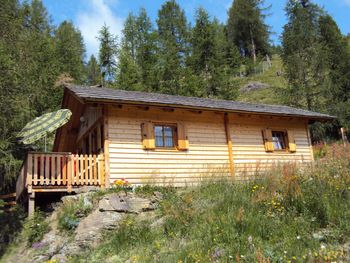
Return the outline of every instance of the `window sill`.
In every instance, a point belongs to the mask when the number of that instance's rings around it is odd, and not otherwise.
[[[153,149],[143,149],[147,151],[158,152],[187,152],[188,150],[189,149],[185,150],[181,150],[176,148],[157,148]]]

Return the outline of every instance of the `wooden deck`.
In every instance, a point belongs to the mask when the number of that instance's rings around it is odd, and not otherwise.
[[[91,154],[78,155],[69,153],[42,153],[32,152],[28,154],[22,166],[16,185],[16,200],[26,199],[28,193],[29,203],[29,213],[33,212],[34,208],[34,200],[36,192],[67,192],[69,193],[82,186],[86,186],[105,187],[105,174],[104,155],[102,154],[97,155]]]

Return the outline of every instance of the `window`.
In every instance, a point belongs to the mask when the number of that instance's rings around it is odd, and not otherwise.
[[[286,132],[280,131],[272,131],[272,140],[274,148],[274,150],[286,150]]]
[[[161,148],[174,148],[175,146],[175,135],[176,127],[173,125],[156,125],[154,126],[155,142],[155,146]]]

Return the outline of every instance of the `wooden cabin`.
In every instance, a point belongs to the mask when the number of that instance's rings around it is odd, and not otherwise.
[[[179,186],[197,183],[206,178],[230,176],[238,181],[254,176],[279,163],[291,162],[303,165],[314,161],[308,125],[313,122],[331,120],[335,117],[319,113],[283,106],[255,104],[221,100],[119,90],[95,87],[66,86],[61,107],[72,110],[72,116],[69,122],[57,131],[54,144],[53,153],[30,153],[23,166],[17,185],[17,197],[27,192],[32,202],[35,197],[35,192],[56,191],[64,191],[71,192],[82,186],[109,187],[117,179],[124,178],[134,185],[153,184],[168,184]],[[31,212],[35,203],[29,202]]]

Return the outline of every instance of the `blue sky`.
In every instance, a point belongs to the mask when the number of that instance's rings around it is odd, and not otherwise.
[[[98,31],[105,22],[108,25],[113,33],[120,36],[124,20],[129,12],[137,13],[140,7],[144,7],[154,23],[157,17],[157,13],[160,7],[166,0],[42,0],[52,18],[53,23],[57,25],[64,20],[69,20],[73,22],[78,29],[82,32],[88,56],[98,53],[98,43],[96,37]],[[178,0],[178,2],[185,11],[187,17],[189,22],[193,22],[195,11],[200,6],[204,7],[212,17],[216,17],[224,23],[227,19],[227,11],[233,0]],[[315,0],[313,1],[323,7],[337,22],[343,34],[350,34],[350,0]],[[274,43],[278,43],[282,28],[286,21],[284,8],[286,0],[265,0],[266,5],[273,5],[269,11],[271,15],[267,17],[266,21],[271,27],[271,31],[275,33],[270,37]]]

